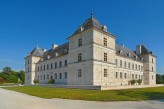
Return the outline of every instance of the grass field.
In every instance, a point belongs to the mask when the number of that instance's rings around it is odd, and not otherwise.
[[[24,86],[20,87],[8,87],[4,89],[6,89],[15,91],[23,93],[30,95],[48,99],[55,98],[69,99],[78,100],[98,101],[130,101],[147,100],[164,99],[164,87],[145,88],[139,89],[134,89],[118,90],[104,91],[94,90],[90,90],[72,89],[55,88],[36,86]]]

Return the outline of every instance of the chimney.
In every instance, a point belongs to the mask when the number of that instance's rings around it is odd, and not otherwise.
[[[59,46],[55,44],[52,44],[52,48],[53,50]]]
[[[139,55],[141,54],[141,46],[143,45],[137,45],[136,48],[136,54]]]

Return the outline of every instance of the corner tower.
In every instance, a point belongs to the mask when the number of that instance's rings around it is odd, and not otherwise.
[[[143,71],[144,69],[143,76],[144,78],[143,79],[144,85],[155,85],[156,83],[156,56],[152,53],[154,52],[150,52],[144,45],[137,45],[136,50],[137,55],[143,60]]]
[[[25,59],[25,84],[34,84],[33,81],[35,78],[36,71],[35,68],[36,70],[36,65],[37,63],[43,56],[44,51],[37,46],[38,47],[34,48],[34,50],[30,53],[28,55]]]

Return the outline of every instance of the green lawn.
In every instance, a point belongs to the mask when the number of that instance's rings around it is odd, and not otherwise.
[[[72,89],[55,88],[36,86],[24,86],[20,87],[8,87],[4,89],[6,89],[15,91],[38,97],[50,99],[53,98],[59,98],[66,99],[81,100],[98,101],[130,101],[137,100],[135,101],[142,100],[149,100],[160,99],[164,99],[164,87],[145,88],[140,89],[136,89],[118,90],[104,91],[94,90],[90,90]]]

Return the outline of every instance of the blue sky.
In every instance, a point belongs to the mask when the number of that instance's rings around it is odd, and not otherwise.
[[[143,43],[147,47],[154,52],[157,57],[157,73],[164,73],[164,9],[164,0],[57,0],[0,0],[0,70],[6,66],[11,66],[14,70],[24,69],[24,58],[37,44],[42,48],[51,49],[51,44],[55,43],[59,45],[68,41],[65,39],[70,36],[75,30],[79,26],[89,17],[93,8],[94,17],[98,19],[100,23],[106,25],[109,31],[118,37],[116,43],[123,44],[133,50],[135,50],[135,45]]]

